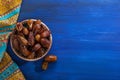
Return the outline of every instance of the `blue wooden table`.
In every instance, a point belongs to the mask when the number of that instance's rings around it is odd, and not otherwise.
[[[50,54],[54,54],[58,56],[58,62],[49,64],[48,70],[44,71],[41,70],[41,64],[42,60],[41,60],[34,62],[27,62],[20,59],[14,54],[9,46],[7,50],[9,51],[13,59],[19,66],[25,76],[27,80],[120,80],[120,0],[24,0],[21,8],[21,12],[18,21],[21,21],[25,19],[35,18],[36,19],[40,19],[45,23],[48,25],[52,32],[53,36],[53,45],[49,53]]]

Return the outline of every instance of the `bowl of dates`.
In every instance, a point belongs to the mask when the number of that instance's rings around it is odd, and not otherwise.
[[[51,47],[52,43],[52,35],[49,28],[40,20],[32,19],[28,19],[21,22],[18,22],[10,37],[10,41],[11,47],[13,51],[17,56],[23,60],[30,61],[35,61],[43,58],[49,51]]]

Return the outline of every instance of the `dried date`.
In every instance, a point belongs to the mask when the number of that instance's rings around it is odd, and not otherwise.
[[[30,32],[29,34],[28,41],[30,46],[33,46],[35,44],[33,32]]]
[[[48,39],[44,38],[42,38],[41,41],[42,46],[46,48],[49,48],[50,44],[50,41]]]
[[[41,48],[37,50],[36,53],[37,57],[41,57],[43,54],[44,56],[45,50],[44,48]]]
[[[27,21],[29,31],[30,30],[32,30],[33,26],[33,19],[32,21],[31,19]]]
[[[16,25],[16,29],[18,32],[22,31],[23,27],[22,23],[17,23]]]
[[[38,42],[40,42],[41,37],[40,34],[38,34],[35,36],[35,40]]]
[[[47,30],[45,31],[42,33],[41,32],[41,37],[46,38],[50,36],[50,31]]]
[[[12,43],[14,48],[15,48],[15,50],[19,51],[19,43],[18,39],[14,38]]]
[[[33,32],[35,36],[37,34],[40,33],[41,29],[42,29],[40,25],[38,24],[36,24],[33,28]]]
[[[53,55],[49,55],[45,57],[45,61],[50,62],[55,62],[57,60],[57,56]]]
[[[23,56],[27,57],[28,56],[32,54],[33,53],[29,51],[26,47],[27,46],[20,45],[20,50]]]
[[[41,20],[36,20],[35,22],[35,26],[37,24],[41,25]]]
[[[18,36],[18,40],[25,46],[27,46],[28,45],[28,41],[23,37],[22,36]]]
[[[30,59],[34,59],[35,57],[35,53],[34,52],[32,53],[26,58]]]
[[[48,62],[44,61],[42,64],[42,68],[43,70],[47,70],[48,66]]]
[[[37,44],[33,47],[32,52],[36,52],[37,50],[41,48],[41,45],[39,44]]]
[[[23,29],[23,33],[24,35],[28,35],[29,33],[28,29],[24,27]]]

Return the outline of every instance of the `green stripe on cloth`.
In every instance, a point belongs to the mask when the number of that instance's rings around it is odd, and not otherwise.
[[[18,65],[17,67],[16,63],[12,63],[7,69],[0,74],[0,80],[5,80],[7,78],[17,70],[18,70]]]
[[[3,55],[6,50],[6,48],[7,46],[5,42],[0,42],[0,63],[2,59],[4,55]]]
[[[0,36],[6,34],[10,33],[8,32],[2,32],[1,34],[0,32]]]
[[[0,16],[0,20],[5,20],[19,13],[20,9],[20,6],[18,7],[9,13],[1,17]]]
[[[9,32],[1,32],[0,35],[0,63],[4,55],[4,53],[6,50],[7,45],[6,42],[3,41],[3,39],[2,35],[6,35],[6,37],[8,33],[9,35]]]

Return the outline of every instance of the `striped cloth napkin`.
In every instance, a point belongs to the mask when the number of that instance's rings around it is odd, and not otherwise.
[[[25,80],[25,79],[22,73],[16,63],[14,62],[6,51],[7,43],[10,32],[14,29],[17,19],[19,15],[20,7],[22,0],[0,0],[0,80]]]

